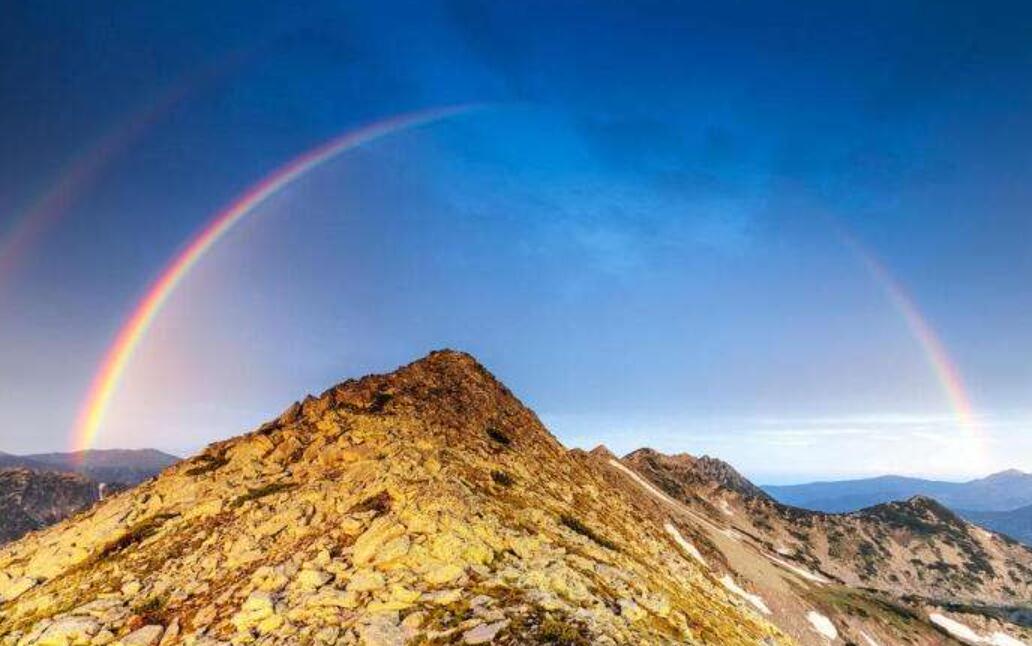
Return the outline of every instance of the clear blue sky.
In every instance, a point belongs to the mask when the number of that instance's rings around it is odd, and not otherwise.
[[[78,160],[100,160],[0,284],[0,451],[61,450],[100,358],[146,285],[209,217],[272,169],[330,137],[399,112],[468,101],[488,102],[485,110],[375,142],[323,166],[264,205],[216,246],[181,285],[133,358],[97,445],[189,449],[249,429],[297,398],[350,376],[392,368],[441,346],[474,352],[570,445],[607,444],[619,453],[642,445],[725,458],[759,481],[778,481],[891,472],[961,477],[1000,467],[1032,468],[1032,158],[1032,11],[1023,3],[830,3],[487,2],[416,3],[21,2],[5,9],[0,38],[0,242]],[[838,233],[848,230],[886,265],[936,331],[966,382],[991,461],[973,465],[970,442],[924,354],[888,295]]]

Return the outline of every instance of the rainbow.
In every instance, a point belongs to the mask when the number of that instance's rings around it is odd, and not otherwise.
[[[312,170],[343,153],[386,136],[478,109],[481,104],[463,104],[403,114],[375,122],[332,139],[286,163],[254,185],[226,208],[215,215],[206,224],[166,266],[148,288],[118,332],[92,382],[75,424],[72,441],[73,451],[85,450],[91,447],[101,427],[111,400],[136,349],[165,303],[192,268],[226,233],[269,197],[284,189]]]
[[[214,82],[238,66],[250,56],[250,51],[232,53],[208,67],[184,77],[169,86],[154,99],[117,127],[107,131],[90,146],[73,158],[47,189],[12,218],[13,222],[0,240],[0,285],[9,276],[35,240],[60,218],[80,195],[93,185],[115,159],[143,137],[151,127],[203,87]]]
[[[927,361],[948,399],[954,415],[962,429],[968,434],[976,454],[971,457],[985,464],[987,460],[986,438],[976,414],[960,371],[937,334],[912,298],[900,283],[874,253],[863,246],[857,238],[837,226],[838,233],[847,245],[854,251],[869,273],[883,289],[923,351]]]

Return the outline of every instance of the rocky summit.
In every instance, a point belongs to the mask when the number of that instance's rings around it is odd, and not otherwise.
[[[349,381],[290,407],[277,419],[244,436],[222,442],[82,514],[2,548],[0,558],[0,644],[401,644],[405,643],[526,644],[789,644],[791,638],[760,614],[747,609],[684,545],[668,514],[637,490],[613,485],[590,455],[566,450],[515,397],[467,354],[438,352],[390,374]]]

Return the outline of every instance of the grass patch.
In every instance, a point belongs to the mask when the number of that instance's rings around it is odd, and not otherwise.
[[[570,529],[586,537],[601,546],[616,551],[620,551],[615,543],[598,534],[593,530],[585,525],[579,519],[567,514],[563,514],[560,518],[561,523]]]
[[[295,483],[273,483],[253,489],[235,499],[232,505],[234,507],[238,507],[248,502],[293,489],[297,486]]]
[[[158,624],[163,625],[168,622],[164,612],[167,602],[167,598],[160,596],[152,596],[132,608],[133,613],[139,617],[142,625],[149,625]]]
[[[176,514],[160,514],[139,522],[128,528],[126,533],[105,545],[95,559],[99,560],[124,550],[156,534],[162,525],[168,520],[178,515]]]
[[[577,626],[567,621],[549,615],[545,617],[537,631],[536,636],[540,643],[547,644],[554,644],[564,646],[589,646],[590,643]]]

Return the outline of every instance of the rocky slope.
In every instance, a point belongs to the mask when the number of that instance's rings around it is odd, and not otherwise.
[[[19,538],[25,534],[56,522],[88,507],[100,499],[99,485],[79,475],[53,472],[38,472],[22,468],[1,468],[0,473],[0,544]]]
[[[647,449],[636,451],[620,461],[605,458],[618,469],[641,478],[658,493],[694,511],[704,532],[698,538],[702,556],[723,563],[738,585],[770,607],[776,624],[779,613],[770,599],[786,599],[785,590],[759,566],[765,560],[798,579],[794,594],[819,606],[840,626],[849,616],[870,615],[872,607],[890,609],[895,627],[877,632],[867,625],[852,638],[855,643],[899,643],[909,638],[903,627],[929,621],[946,636],[960,624],[986,643],[1021,643],[1006,640],[1032,637],[1022,610],[1032,598],[1032,551],[1003,536],[974,527],[931,499],[916,497],[904,502],[883,504],[846,515],[811,512],[779,504],[765,496],[754,495],[733,478],[733,490],[692,470],[690,456],[666,456]]]
[[[223,442],[82,514],[0,549],[0,644],[354,644],[449,643],[552,644],[786,644],[792,639],[725,586],[680,532],[694,532],[688,513],[669,510],[593,456],[565,449],[509,391],[467,355],[442,351],[388,375],[349,381],[289,408],[280,418],[247,435]]]

